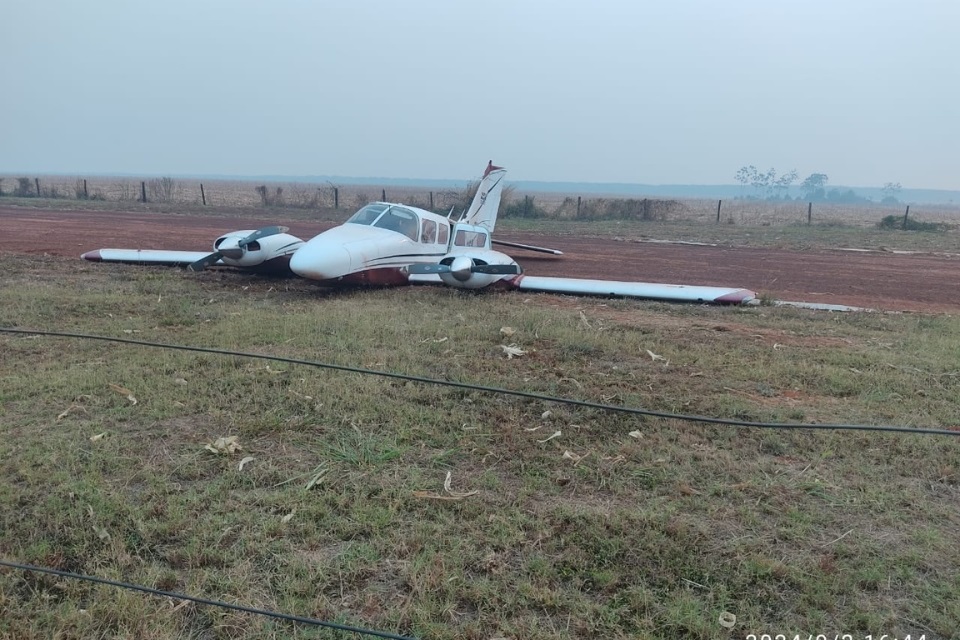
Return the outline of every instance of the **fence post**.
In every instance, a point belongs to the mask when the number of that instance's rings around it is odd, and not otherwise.
[[[335,186],[333,190],[334,194],[334,208],[337,209],[339,208],[339,201],[338,188],[336,187]]]
[[[145,181],[141,181],[141,186],[142,202],[146,204],[147,200],[145,189]]]
[[[582,196],[578,196],[577,205],[577,217],[579,218],[581,214],[581,204]]]
[[[87,180],[85,179],[83,180],[84,192],[84,197],[85,199],[89,199],[87,184]]]
[[[382,189],[382,197],[381,201],[386,201],[385,189]]]
[[[202,200],[203,205],[206,206],[205,191],[202,183],[200,183],[200,187]]]
[[[905,230],[907,229],[907,225],[908,217],[910,207],[911,206],[907,205],[902,224],[902,229]]]
[[[429,194],[429,207],[432,211],[434,208],[434,195],[432,191],[430,191]]]
[[[811,223],[812,217],[812,202],[808,202],[808,227]]]
[[[36,189],[37,197],[40,197],[41,193],[39,182],[39,178],[35,178],[35,185]]]
[[[716,221],[718,224],[720,221],[721,213],[722,199],[718,200],[717,212]]]

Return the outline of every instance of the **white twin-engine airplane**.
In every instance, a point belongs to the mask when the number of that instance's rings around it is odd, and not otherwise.
[[[489,287],[583,295],[617,296],[680,301],[734,304],[747,302],[755,298],[754,292],[740,288],[647,283],[532,276],[524,275],[521,267],[510,256],[492,249],[492,243],[528,250],[562,254],[556,250],[514,243],[492,240],[500,203],[505,170],[489,162],[471,205],[458,221],[412,206],[382,202],[367,204],[341,225],[324,232],[306,242],[286,233],[286,226],[231,232],[216,239],[212,253],[181,251],[105,249],[83,253],[82,258],[94,261],[184,265],[195,272],[215,264],[269,272],[289,272],[331,286],[388,285],[440,282],[459,288],[478,289]]]

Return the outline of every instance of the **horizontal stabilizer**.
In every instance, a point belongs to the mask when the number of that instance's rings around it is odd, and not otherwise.
[[[491,240],[492,243],[510,247],[522,249],[537,252],[541,252],[556,255],[563,255],[562,251],[554,249],[512,242],[497,240]]]

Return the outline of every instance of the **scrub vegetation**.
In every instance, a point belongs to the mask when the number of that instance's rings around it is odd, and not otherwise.
[[[742,638],[749,633],[841,633],[950,638],[960,626],[960,442],[954,438],[881,433],[747,429],[614,414],[540,401],[265,361],[98,342],[0,334],[0,557],[211,598],[429,638]],[[79,332],[278,355],[674,412],[753,420],[890,424],[954,429],[960,424],[960,321],[957,317],[901,314],[837,314],[771,307],[724,308],[510,293],[475,294],[433,287],[330,293],[300,280],[272,280],[218,270],[202,272],[86,264],[70,259],[6,254],[0,288],[0,326]],[[0,573],[0,638],[277,638],[353,637],[107,587],[3,569]]]

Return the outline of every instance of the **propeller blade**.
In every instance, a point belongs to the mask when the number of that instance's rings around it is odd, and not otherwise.
[[[252,233],[238,242],[238,246],[243,249],[247,244],[264,237],[284,233],[290,229],[284,226],[269,226],[257,230]]]
[[[469,272],[496,275],[517,275],[523,272],[519,265],[479,265],[475,264],[470,267]],[[410,274],[433,274],[448,273],[452,271],[451,266],[437,263],[420,263],[407,266],[407,272]]]
[[[214,252],[195,262],[188,265],[187,269],[191,271],[198,272],[204,270],[205,268],[214,264],[221,259],[222,255],[218,252]]]
[[[437,263],[418,263],[407,266],[407,272],[410,274],[432,274],[447,273],[451,271],[449,266]]]
[[[501,265],[491,264],[485,265],[474,265],[471,270],[473,273],[477,273],[495,275],[518,275],[523,272],[519,265],[513,264],[505,264]]]

